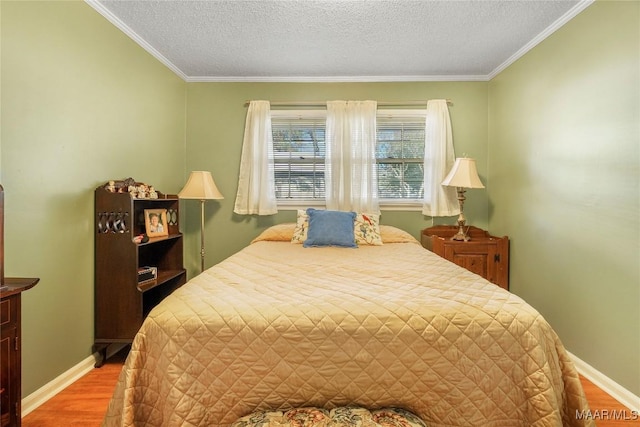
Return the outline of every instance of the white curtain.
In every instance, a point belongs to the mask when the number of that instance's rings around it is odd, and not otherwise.
[[[266,101],[251,101],[247,113],[241,159],[238,189],[234,209],[234,213],[247,215],[251,214],[264,215],[277,214],[277,206],[275,189],[274,161],[272,132],[270,110],[270,103]]]
[[[325,177],[326,207],[331,210],[353,211],[375,213],[379,212],[375,150],[376,142],[376,121],[377,101],[327,101],[327,116],[325,140],[326,144]]]
[[[455,158],[450,117],[446,100],[429,100],[427,104],[424,168],[424,196],[422,214],[429,216],[452,216],[460,213],[456,192],[453,187],[441,186],[442,182],[454,164]]]

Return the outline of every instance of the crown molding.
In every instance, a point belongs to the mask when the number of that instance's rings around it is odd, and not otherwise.
[[[488,75],[433,75],[417,76],[412,76],[215,76],[186,77],[186,82],[301,82],[305,83],[324,82],[410,82],[433,82],[470,81],[488,81]]]
[[[492,79],[523,56],[564,25],[593,3],[596,0],[582,0],[563,15],[514,54],[503,63],[496,68],[487,76],[489,81]]]
[[[121,20],[110,12],[109,10],[96,0],[84,0],[85,2],[128,36],[149,53],[181,78],[186,81],[187,77],[183,72],[164,56],[135,32]]]

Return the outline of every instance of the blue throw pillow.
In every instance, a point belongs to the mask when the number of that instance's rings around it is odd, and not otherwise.
[[[318,210],[310,208],[306,210],[309,217],[309,225],[307,233],[307,238],[302,245],[305,247],[314,247],[333,246],[354,248],[358,247],[355,240],[354,229],[355,212],[347,212],[323,210]]]

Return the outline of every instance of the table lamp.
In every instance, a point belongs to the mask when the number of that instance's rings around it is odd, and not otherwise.
[[[201,201],[201,272],[204,271],[205,253],[204,227],[205,201],[215,199],[224,199],[223,195],[218,190],[210,172],[206,171],[192,171],[185,186],[178,194],[179,199],[196,199]]]
[[[469,241],[471,239],[464,228],[466,221],[463,212],[463,206],[465,198],[464,194],[467,188],[485,188],[478,175],[475,160],[470,158],[457,158],[451,170],[442,183],[442,185],[449,186],[456,186],[457,190],[460,212],[457,222],[459,228],[457,233],[450,240]]]

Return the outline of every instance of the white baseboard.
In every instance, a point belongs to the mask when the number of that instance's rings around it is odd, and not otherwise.
[[[569,351],[568,353],[579,373],[604,391],[630,410],[640,412],[640,396],[637,396],[625,388],[594,368],[571,353]]]
[[[70,369],[29,395],[23,398],[21,403],[22,409],[22,417],[26,416],[67,387],[91,371],[101,356],[96,352]],[[114,345],[112,350],[108,354],[109,358],[124,347],[124,345],[118,346]]]
[[[96,357],[92,354],[78,364],[43,386],[34,392],[22,399],[22,417],[27,415],[61,391],[93,369],[96,362]]]

